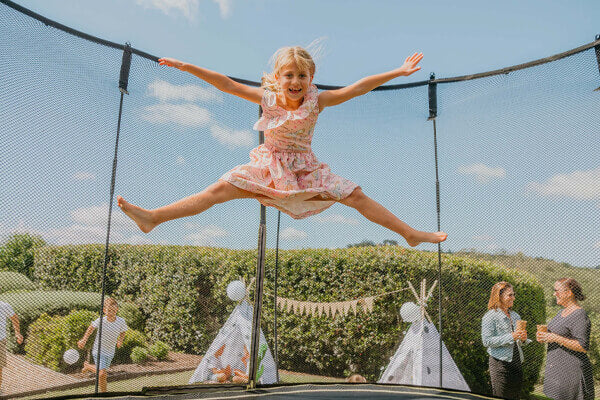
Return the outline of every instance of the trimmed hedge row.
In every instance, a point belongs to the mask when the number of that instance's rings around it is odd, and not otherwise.
[[[235,305],[224,295],[227,284],[241,276],[248,278],[255,274],[256,251],[173,246],[142,246],[120,245],[111,247],[108,290],[117,297],[134,302],[139,306],[146,320],[146,332],[155,340],[162,340],[175,350],[204,353]],[[409,290],[377,298],[373,313],[334,318],[299,316],[285,312],[279,314],[279,359],[281,368],[327,375],[343,376],[357,371],[371,380],[377,379],[398,346],[408,325],[401,321],[397,311],[403,302],[415,300]],[[330,250],[318,249],[279,251],[279,296],[306,301],[336,301],[360,298],[404,288],[409,280],[417,287],[424,277],[430,286],[437,277],[437,254],[408,250],[394,245]],[[497,268],[488,263],[443,255],[444,341],[472,390],[481,393],[490,393],[487,354],[479,339],[481,318],[485,312],[491,286],[497,281],[506,280],[514,285],[517,296],[514,307],[524,319],[529,320],[529,336],[534,337],[535,324],[546,320],[543,290],[534,278],[525,273]],[[103,261],[103,246],[47,247],[37,250],[34,275],[39,283],[47,287],[75,290],[96,290]],[[543,346],[535,342],[525,347],[525,392],[530,392],[539,376],[544,350]],[[267,294],[264,304],[263,328],[269,341],[272,336],[273,298]],[[265,291],[273,293],[274,251],[267,251]],[[429,314],[437,322],[437,289],[430,301]]]
[[[49,291],[12,292],[0,294],[0,301],[10,304],[17,315],[19,316],[21,333],[25,334],[28,331],[29,325],[39,318],[43,313],[54,315],[66,315],[74,309],[80,309],[98,312],[101,296],[99,293],[86,292],[56,291]],[[8,348],[13,352],[24,353],[24,345],[17,345],[13,334],[8,334]],[[7,329],[12,331],[12,323],[7,323]]]
[[[21,273],[9,271],[0,271],[0,294],[9,292],[18,291],[29,291],[36,290],[37,287],[31,280]]]

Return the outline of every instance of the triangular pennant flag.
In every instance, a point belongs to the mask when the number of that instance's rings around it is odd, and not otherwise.
[[[374,297],[367,297],[369,298],[365,298],[366,308],[366,309],[368,312],[372,312],[373,311]]]
[[[324,307],[323,303],[318,303],[317,305],[318,311],[318,315],[321,316],[323,315]]]
[[[358,302],[357,300],[350,302],[350,306],[355,316],[357,313],[357,306]]]

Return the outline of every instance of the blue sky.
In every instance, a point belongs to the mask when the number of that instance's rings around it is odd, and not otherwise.
[[[413,51],[423,51],[422,72],[391,83],[427,80],[430,71],[444,77],[487,71],[544,57],[591,42],[600,29],[594,17],[600,15],[599,1],[511,1],[500,3],[473,1],[410,3],[395,1],[287,1],[193,0],[51,1],[19,0],[23,6],[73,28],[159,56],[171,56],[244,79],[258,80],[274,50],[285,45],[303,45],[324,37],[314,82],[341,85],[398,66]],[[473,248],[493,252],[502,249],[588,266],[600,265],[600,174],[598,129],[598,93],[589,90],[600,85],[595,59],[589,53],[527,71],[455,85],[440,85],[439,131],[442,197],[442,228],[451,234],[445,249]],[[9,185],[0,190],[0,229],[4,234],[20,230],[35,231],[54,243],[102,242],[107,209],[117,97],[111,79],[119,69],[120,52],[98,48],[88,53],[81,40],[52,49],[36,41],[39,53],[32,53],[26,43],[3,45],[0,54],[14,50],[15,65],[2,66],[0,84],[11,109],[28,117],[14,118],[0,130]],[[256,106],[217,92],[193,77],[134,57],[129,94],[126,98],[116,192],[145,207],[155,207],[200,190],[236,164],[244,163],[257,138],[251,128],[257,114]],[[436,230],[431,122],[427,122],[427,88],[371,94],[322,113],[312,144],[317,156],[339,174],[357,182],[369,194],[415,228]],[[148,235],[138,234],[121,212],[114,212],[113,242],[202,244],[251,249],[256,243],[258,207],[254,201],[245,200],[213,208],[200,216],[165,224]],[[298,221],[282,215],[282,248],[341,247],[367,239],[379,242],[397,237],[363,219],[357,212],[337,205],[318,216]],[[269,210],[269,246],[274,246],[276,212]],[[61,34],[53,33],[34,40],[64,40]],[[43,85],[27,84],[39,78]]]

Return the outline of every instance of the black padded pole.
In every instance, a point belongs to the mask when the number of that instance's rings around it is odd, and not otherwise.
[[[263,288],[265,265],[266,229],[266,207],[261,204],[260,209],[260,220],[258,240],[258,254],[257,258],[255,295],[253,315],[252,336],[251,340],[250,359],[249,377],[248,388],[253,390],[256,386],[256,375],[258,371],[258,356],[260,341],[260,326],[263,295]],[[259,143],[264,144],[264,132],[259,131]],[[262,108],[259,106],[259,116],[262,116]]]
[[[596,45],[595,46],[595,53],[598,66],[599,73],[600,75],[600,43]],[[597,34],[595,37],[596,41],[599,41],[600,39],[600,34]],[[596,91],[600,91],[600,85],[599,87],[594,90]]]
[[[103,328],[103,313],[106,289],[106,274],[109,255],[108,257],[112,211],[112,207],[114,196],[114,191],[116,176],[117,161],[118,149],[124,94],[128,94],[127,88],[131,59],[131,48],[129,43],[127,43],[124,50],[123,55],[119,81],[120,99],[117,129],[112,167],[107,229],[104,256],[104,262],[102,270],[101,301],[99,312],[100,318],[97,335],[98,339],[96,366],[95,389],[95,394],[98,394],[99,388],[99,362],[101,355],[101,348]]]
[[[429,116],[428,120],[431,120],[433,124],[434,142],[435,165],[436,179],[436,200],[437,222],[437,230],[441,231],[440,206],[440,186],[439,181],[438,158],[437,133],[436,127],[437,107],[437,85],[435,82],[435,74],[431,72],[430,79],[430,83],[428,86],[429,112]],[[443,346],[442,309],[442,280],[441,269],[442,265],[441,258],[441,244],[438,242],[438,306],[439,346],[439,387],[443,388],[443,352],[442,354]]]
[[[278,342],[277,331],[278,333],[277,318],[278,309],[277,305],[278,285],[278,264],[279,242],[280,223],[281,211],[278,211],[277,227],[276,238],[276,253],[275,262],[274,285],[274,345],[274,357],[276,373],[276,381],[279,382],[278,361]]]

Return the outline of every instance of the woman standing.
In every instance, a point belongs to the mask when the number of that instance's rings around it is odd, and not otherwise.
[[[548,332],[538,331],[536,337],[539,342],[548,343],[546,364],[544,380],[544,392],[548,397],[558,400],[589,400],[594,399],[594,386],[591,363],[586,353],[588,352],[591,327],[591,322],[587,315],[578,302],[585,299],[581,286],[577,281],[571,278],[563,278],[554,283],[554,294],[557,304],[564,308],[548,323]]]
[[[522,387],[523,375],[522,367],[523,355],[521,344],[527,341],[527,330],[516,330],[517,322],[521,318],[515,311],[511,310],[515,297],[513,287],[508,283],[503,281],[495,284],[492,288],[487,312],[482,318],[482,342],[488,348],[489,358],[489,368],[493,392],[494,396],[510,399],[518,399]]]

